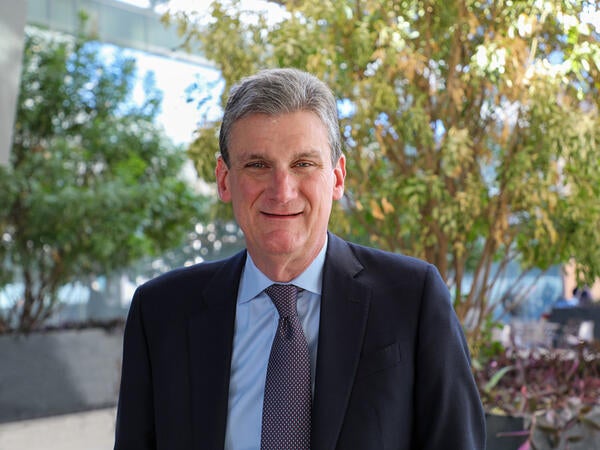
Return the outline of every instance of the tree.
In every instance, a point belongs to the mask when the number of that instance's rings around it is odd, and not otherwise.
[[[10,165],[0,169],[0,259],[3,264],[0,286],[23,285],[22,290],[0,317],[0,332],[13,328],[26,332],[39,325],[55,311],[59,301],[57,293],[62,286],[88,276],[111,273],[144,256],[158,254],[181,243],[187,231],[193,229],[203,201],[179,175],[185,156],[183,149],[175,146],[155,122],[161,103],[161,95],[150,76],[146,78],[143,101],[133,102],[132,91],[136,78],[135,61],[116,50],[112,56],[103,53],[101,45],[81,35],[74,37],[60,36],[29,27],[26,34],[23,68]]]
[[[600,274],[600,170],[600,123],[599,119],[600,57],[599,31],[586,21],[584,12],[595,12],[594,3],[568,0],[536,1],[480,0],[365,0],[351,1],[309,0],[279,2],[285,9],[284,19],[268,27],[265,13],[241,10],[238,2],[212,4],[209,20],[200,20],[198,15],[181,13],[165,16],[166,23],[177,23],[187,46],[196,45],[220,69],[226,85],[222,102],[232,82],[263,67],[292,66],[311,71],[328,83],[339,100],[348,171],[346,200],[332,221],[337,232],[371,242],[381,247],[421,257],[436,265],[453,291],[456,311],[462,320],[471,315],[471,338],[475,340],[501,298],[492,299],[492,290],[511,262],[519,262],[523,275],[535,268],[546,269],[576,256],[581,275],[590,279]],[[214,160],[216,123],[206,123],[189,151],[202,177],[208,177]],[[524,286],[518,281],[502,296],[515,297]]]

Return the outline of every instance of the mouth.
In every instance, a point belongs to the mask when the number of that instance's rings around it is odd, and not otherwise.
[[[294,218],[299,216],[303,213],[299,212],[295,213],[274,213],[264,212],[263,210],[262,214],[269,218],[282,219]]]

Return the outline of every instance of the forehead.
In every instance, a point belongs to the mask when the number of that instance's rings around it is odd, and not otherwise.
[[[298,111],[279,115],[271,115],[256,113],[245,116],[234,123],[231,129],[228,146],[230,154],[235,155],[277,152],[278,154],[303,152],[330,154],[330,147],[327,127],[315,113],[308,111]]]

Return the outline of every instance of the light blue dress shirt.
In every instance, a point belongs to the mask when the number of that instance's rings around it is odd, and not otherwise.
[[[238,292],[229,393],[228,414],[225,441],[225,450],[260,450],[260,444],[264,390],[268,361],[279,318],[278,313],[273,303],[264,290],[274,282],[264,275],[256,266],[248,253]],[[327,241],[316,258],[304,272],[290,282],[303,290],[298,294],[297,307],[298,313],[308,345],[311,362],[311,379],[314,394],[314,387],[320,312],[322,276],[327,244]]]

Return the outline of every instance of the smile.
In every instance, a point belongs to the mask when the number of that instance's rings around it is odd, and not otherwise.
[[[274,213],[262,212],[262,214],[268,217],[273,218],[283,218],[281,219],[289,218],[293,218],[298,216],[302,214],[301,212],[296,213],[280,214]]]

